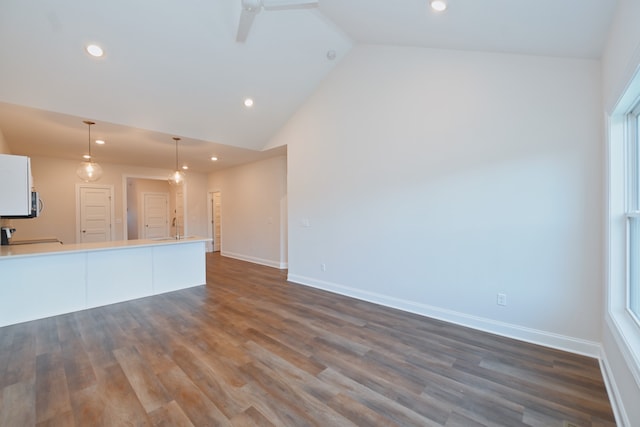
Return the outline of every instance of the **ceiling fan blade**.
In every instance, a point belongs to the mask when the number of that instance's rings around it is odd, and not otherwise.
[[[261,10],[258,8],[247,8],[243,7],[241,12],[236,39],[237,42],[244,43],[246,40],[254,19],[257,14]]]
[[[297,9],[312,8],[317,7],[319,0],[262,0],[262,6],[267,10]]]

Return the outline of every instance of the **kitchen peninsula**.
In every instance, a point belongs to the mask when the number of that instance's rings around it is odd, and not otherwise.
[[[171,238],[152,240],[134,240],[77,244],[43,243],[27,245],[12,245],[0,246],[0,327],[8,325],[134,299],[206,284],[205,242],[210,239],[198,237],[188,237],[179,239]]]

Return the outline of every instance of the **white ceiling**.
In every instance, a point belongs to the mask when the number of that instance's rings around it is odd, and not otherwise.
[[[589,58],[600,58],[616,2],[610,0],[448,0],[449,10],[439,15],[428,10],[427,0],[320,0],[317,9],[262,11],[255,19],[245,44],[234,41],[241,8],[241,0],[86,0],[1,0],[0,9],[0,129],[14,154],[54,156],[79,160],[87,145],[87,130],[82,120],[93,119],[92,136],[106,138],[107,145],[92,148],[98,162],[130,164],[171,169],[175,163],[174,136],[181,136],[180,156],[191,170],[206,172],[276,154],[262,151],[272,137],[356,43],[371,43]],[[90,42],[100,43],[106,55],[97,61],[82,50]],[[242,102],[247,95],[255,99],[254,108],[246,109]],[[207,159],[216,154],[221,160],[215,164]],[[326,57],[331,49],[337,54],[333,61]]]
[[[617,0],[446,0],[449,8],[443,13],[433,13],[425,6],[429,0],[321,0],[320,10],[331,19],[354,41],[363,43],[405,45],[438,48],[518,53],[552,56],[600,58]]]

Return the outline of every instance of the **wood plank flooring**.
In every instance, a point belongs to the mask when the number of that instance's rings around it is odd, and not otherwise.
[[[214,255],[207,254],[207,285],[167,294],[41,320],[0,328],[0,426],[465,426],[564,426],[614,426],[614,421],[597,360],[507,339],[286,282],[286,272]]]

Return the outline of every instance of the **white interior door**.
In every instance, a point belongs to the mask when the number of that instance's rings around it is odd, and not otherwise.
[[[221,250],[221,192],[214,192],[212,200],[212,219],[213,241],[213,251],[215,252]]]
[[[82,243],[111,241],[112,215],[112,189],[107,187],[81,186],[79,189],[79,236],[78,241]]]
[[[175,220],[175,230],[178,235],[183,236],[185,235],[184,210],[184,192],[183,187],[179,187],[176,191]]]
[[[143,234],[145,239],[168,237],[169,235],[169,223],[168,218],[169,212],[168,193],[143,193],[143,219],[144,225]]]

